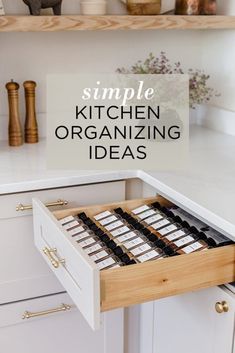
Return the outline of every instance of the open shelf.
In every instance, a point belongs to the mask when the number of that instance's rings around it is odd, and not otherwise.
[[[176,16],[172,15],[140,16],[118,15],[94,16],[70,15],[62,16],[0,16],[0,32],[40,32],[67,31],[90,30],[136,30],[159,29],[183,29],[187,30],[194,29],[235,29],[235,16]]]

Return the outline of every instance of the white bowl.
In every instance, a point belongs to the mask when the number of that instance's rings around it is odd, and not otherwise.
[[[81,13],[84,15],[105,15],[107,12],[107,2],[105,1],[84,1],[80,3]]]

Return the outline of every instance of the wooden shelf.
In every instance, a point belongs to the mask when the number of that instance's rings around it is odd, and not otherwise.
[[[235,29],[235,16],[178,16],[170,15],[148,16],[109,15],[103,16],[91,16],[71,15],[69,16],[0,16],[0,32],[40,32],[67,31],[90,30],[136,30],[159,29],[225,29]]]

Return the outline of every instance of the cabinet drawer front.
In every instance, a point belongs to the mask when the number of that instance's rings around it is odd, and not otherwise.
[[[57,248],[59,257],[65,259],[65,264],[61,264],[58,269],[53,269],[57,277],[68,292],[91,326],[96,329],[99,324],[99,312],[127,306],[203,288],[207,288],[235,280],[235,245],[184,255],[149,262],[99,272],[96,267],[85,253],[74,240],[69,238],[57,219],[84,211],[91,217],[100,212],[117,207],[128,208],[132,209],[150,201],[156,200],[165,205],[170,202],[160,197],[150,199],[126,201],[118,203],[86,207],[56,212],[52,215],[39,200],[34,200],[35,245],[42,254],[44,245]],[[45,259],[52,269],[53,267],[44,254]],[[76,283],[73,279],[79,279]],[[85,306],[80,304],[85,302]],[[85,277],[86,281],[82,282]]]
[[[75,246],[75,241],[67,237],[65,231],[54,218],[50,211],[46,209],[44,205],[39,201],[33,201],[34,215],[34,229],[35,245],[43,255],[48,264],[74,301],[81,313],[82,313],[93,329],[98,329],[100,324],[100,289],[99,272],[97,267],[81,249],[77,246]],[[52,266],[49,258],[44,253],[44,248],[51,249],[57,248],[57,257],[65,259],[65,263],[56,268]]]
[[[77,309],[72,301],[70,296],[66,293],[59,294],[43,297],[29,300],[21,301],[20,302],[2,305],[0,307],[0,328],[4,327],[18,324],[22,324],[30,322],[44,318],[61,315],[65,315]],[[64,307],[61,305],[64,304]]]
[[[22,217],[32,215],[32,209],[29,208],[32,206],[32,198],[38,197],[43,203],[52,205],[55,204],[55,206],[50,207],[51,210],[71,208],[80,205],[87,205],[96,203],[101,198],[105,202],[110,202],[115,200],[120,201],[121,193],[124,197],[125,181],[116,181],[118,182],[103,183],[72,187],[53,189],[7,195],[0,195],[0,207],[1,211],[0,216],[0,220],[7,218]]]

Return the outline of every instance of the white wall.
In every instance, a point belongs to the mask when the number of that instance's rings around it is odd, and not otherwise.
[[[0,33],[0,139],[7,139],[7,127],[8,117],[7,96],[4,84],[12,78],[22,85],[24,80],[32,79],[38,82],[37,97],[37,107],[39,122],[43,136],[45,132],[46,80],[47,73],[90,72],[115,72],[116,68],[122,66],[129,66],[139,59],[143,59],[151,52],[157,54],[164,49],[172,60],[181,61],[185,68],[204,68],[212,74],[212,81],[223,94],[219,99],[214,100],[214,104],[235,110],[234,88],[235,66],[235,49],[233,45],[235,38],[235,32],[221,31],[157,31],[127,31],[52,33]],[[3,0],[7,13],[27,13],[27,9],[22,0]],[[63,13],[77,13],[79,9],[79,0],[63,0]],[[119,0],[109,0],[110,13],[120,13],[124,11],[124,7]],[[164,10],[171,8],[174,0],[163,0]],[[24,120],[24,112],[23,91],[21,86],[21,115]],[[233,0],[226,0],[226,4],[233,3]],[[225,10],[228,6],[220,7],[220,11]]]

